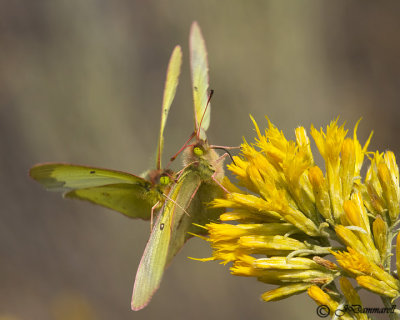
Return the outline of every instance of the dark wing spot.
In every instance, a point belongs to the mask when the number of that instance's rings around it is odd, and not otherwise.
[[[89,174],[95,174],[95,171],[93,170],[89,172],[91,173]]]
[[[164,223],[161,223],[160,226],[160,230],[163,230],[164,228]]]
[[[194,86],[194,90],[197,91],[198,91],[198,87],[196,86]]]

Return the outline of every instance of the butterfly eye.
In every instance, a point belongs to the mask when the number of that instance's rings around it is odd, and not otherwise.
[[[161,176],[160,179],[160,184],[163,185],[168,185],[170,183],[170,179],[169,176]]]
[[[200,156],[199,157],[203,155],[204,153],[203,149],[199,147],[194,147],[193,152],[196,156]]]

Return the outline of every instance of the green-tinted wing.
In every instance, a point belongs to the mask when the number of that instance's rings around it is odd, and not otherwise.
[[[208,128],[210,123],[210,104],[204,114],[207,103],[208,97],[209,78],[208,75],[208,64],[206,46],[200,28],[196,22],[193,22],[190,33],[190,56],[192,80],[194,105],[195,123],[196,132],[200,131],[200,138],[205,139],[205,132]],[[199,128],[202,117],[201,128]]]
[[[151,234],[143,255],[136,275],[131,304],[132,310],[139,310],[145,307],[149,302],[154,293],[159,287],[167,262],[172,258],[171,249],[175,254],[185,241],[187,228],[181,228],[179,233],[176,232],[182,221],[182,217],[186,215],[185,210],[189,205],[193,194],[200,182],[199,176],[195,173],[186,171],[179,179],[172,189],[168,196],[170,200],[166,201],[158,217]],[[177,244],[181,246],[176,248]]]
[[[167,261],[167,265],[179,251],[187,240],[194,236],[188,233],[201,234],[207,233],[205,229],[198,227],[193,224],[203,225],[203,226],[211,221],[217,221],[220,215],[224,212],[224,208],[213,208],[209,206],[209,203],[215,199],[224,197],[224,192],[221,187],[211,181],[206,182],[202,180],[198,173],[189,167],[188,168],[181,177],[182,183],[182,187],[180,191],[182,198],[187,204],[186,210],[187,214],[175,217],[173,231],[171,238]]]
[[[161,199],[161,194],[155,189],[146,190],[143,186],[136,184],[121,183],[83,189],[74,190],[66,193],[64,197],[76,199],[85,200],[119,212],[131,218],[150,219],[152,207]]]
[[[200,177],[197,172],[190,167],[188,167],[181,176],[178,182],[181,182],[181,188],[179,189],[178,204],[185,209],[185,211],[180,208],[177,209],[174,218],[172,228],[173,231],[171,237],[167,260],[167,266],[174,256],[178,253],[185,243],[192,235],[188,234],[188,232],[192,227],[198,214],[203,210],[206,210],[206,203],[198,200],[198,191],[202,189],[203,184]]]
[[[225,212],[225,208],[213,208],[208,204],[217,198],[224,198],[225,196],[223,189],[215,183],[209,182],[205,183],[203,182],[197,192],[194,198],[188,211],[190,216],[192,219],[190,227],[188,231],[195,234],[206,234],[208,230],[195,226],[194,224],[202,225],[203,226],[211,221],[216,222],[219,218],[219,216]]]
[[[161,118],[161,122],[160,129],[158,146],[157,155],[157,161],[156,168],[161,170],[161,159],[164,139],[163,134],[169,111],[170,107],[175,96],[176,91],[179,79],[182,61],[182,51],[180,46],[176,46],[174,49],[169,62],[165,84],[163,100]]]
[[[151,214],[151,207],[157,202],[161,195],[152,187],[150,182],[140,177],[119,171],[76,165],[57,163],[50,163],[34,166],[30,171],[30,176],[51,191],[65,192],[65,197],[76,198],[89,201],[120,212],[134,218],[149,219]]]
[[[131,308],[136,311],[142,309],[147,305],[155,291],[158,289],[164,270],[167,256],[171,233],[171,212],[167,212],[163,211],[158,217],[152,231],[144,252],[139,265],[136,276],[132,295]]]
[[[47,189],[54,191],[67,191],[111,184],[123,183],[136,184],[141,185],[145,188],[149,189],[151,185],[149,182],[142,178],[131,174],[113,170],[77,165],[58,163],[49,163],[45,164],[40,164],[31,168],[30,172],[30,176],[41,184]]]

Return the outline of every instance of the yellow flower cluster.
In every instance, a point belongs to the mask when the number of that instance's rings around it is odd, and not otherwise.
[[[208,240],[213,248],[213,257],[199,260],[220,260],[224,264],[232,262],[231,272],[235,275],[255,277],[260,281],[279,286],[261,296],[266,301],[278,300],[306,291],[317,303],[328,305],[332,311],[343,302],[361,305],[360,297],[347,279],[352,278],[362,287],[380,295],[386,305],[400,294],[400,281],[391,275],[390,262],[393,238],[399,233],[396,229],[400,208],[399,170],[393,152],[373,153],[367,151],[372,134],[362,147],[357,137],[357,122],[352,138],[347,136],[347,130],[334,121],[324,130],[311,127],[311,135],[325,163],[325,171],[315,165],[309,138],[304,128],[300,127],[295,130],[296,141],[287,140],[282,132],[268,121],[269,127],[262,133],[253,118],[257,136],[255,143],[244,142],[241,147],[241,155],[234,158],[234,163],[228,166],[237,179],[242,190],[230,182],[226,184],[229,192],[224,199],[216,199],[211,205],[228,209],[220,217],[221,223],[211,223],[205,226],[209,234]],[[361,178],[361,169],[366,157],[371,161],[364,179]],[[400,273],[400,241],[398,237],[397,268]],[[334,282],[338,276],[340,280],[340,290]],[[363,314],[353,316],[358,319],[365,319]]]

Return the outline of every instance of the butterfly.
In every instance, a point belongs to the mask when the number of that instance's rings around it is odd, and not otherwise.
[[[224,175],[223,160],[207,142],[206,133],[210,123],[210,110],[208,88],[209,84],[207,52],[204,40],[199,25],[195,22],[191,25],[190,40],[190,56],[194,109],[194,115],[195,129],[190,140],[194,138],[196,142],[184,147],[184,167],[179,173],[176,182],[171,189],[154,225],[136,274],[131,303],[132,310],[140,310],[148,304],[160,284],[165,268],[189,238],[196,234],[201,234],[205,232],[194,224],[203,225],[211,220],[216,220],[224,210],[220,208],[210,208],[207,204],[217,197],[222,197],[225,191],[222,185]]]
[[[168,193],[174,180],[174,173],[170,170],[162,170],[161,162],[164,140],[164,129],[170,108],[176,93],[182,61],[182,50],[180,46],[176,46],[171,55],[168,66],[163,98],[160,129],[157,150],[156,169],[150,170],[139,176],[119,171],[86,166],[61,163],[48,163],[36,165],[30,169],[30,176],[49,190],[63,192],[66,198],[85,200],[119,212],[131,218],[152,219],[154,212],[161,207],[165,199],[164,194]]]

